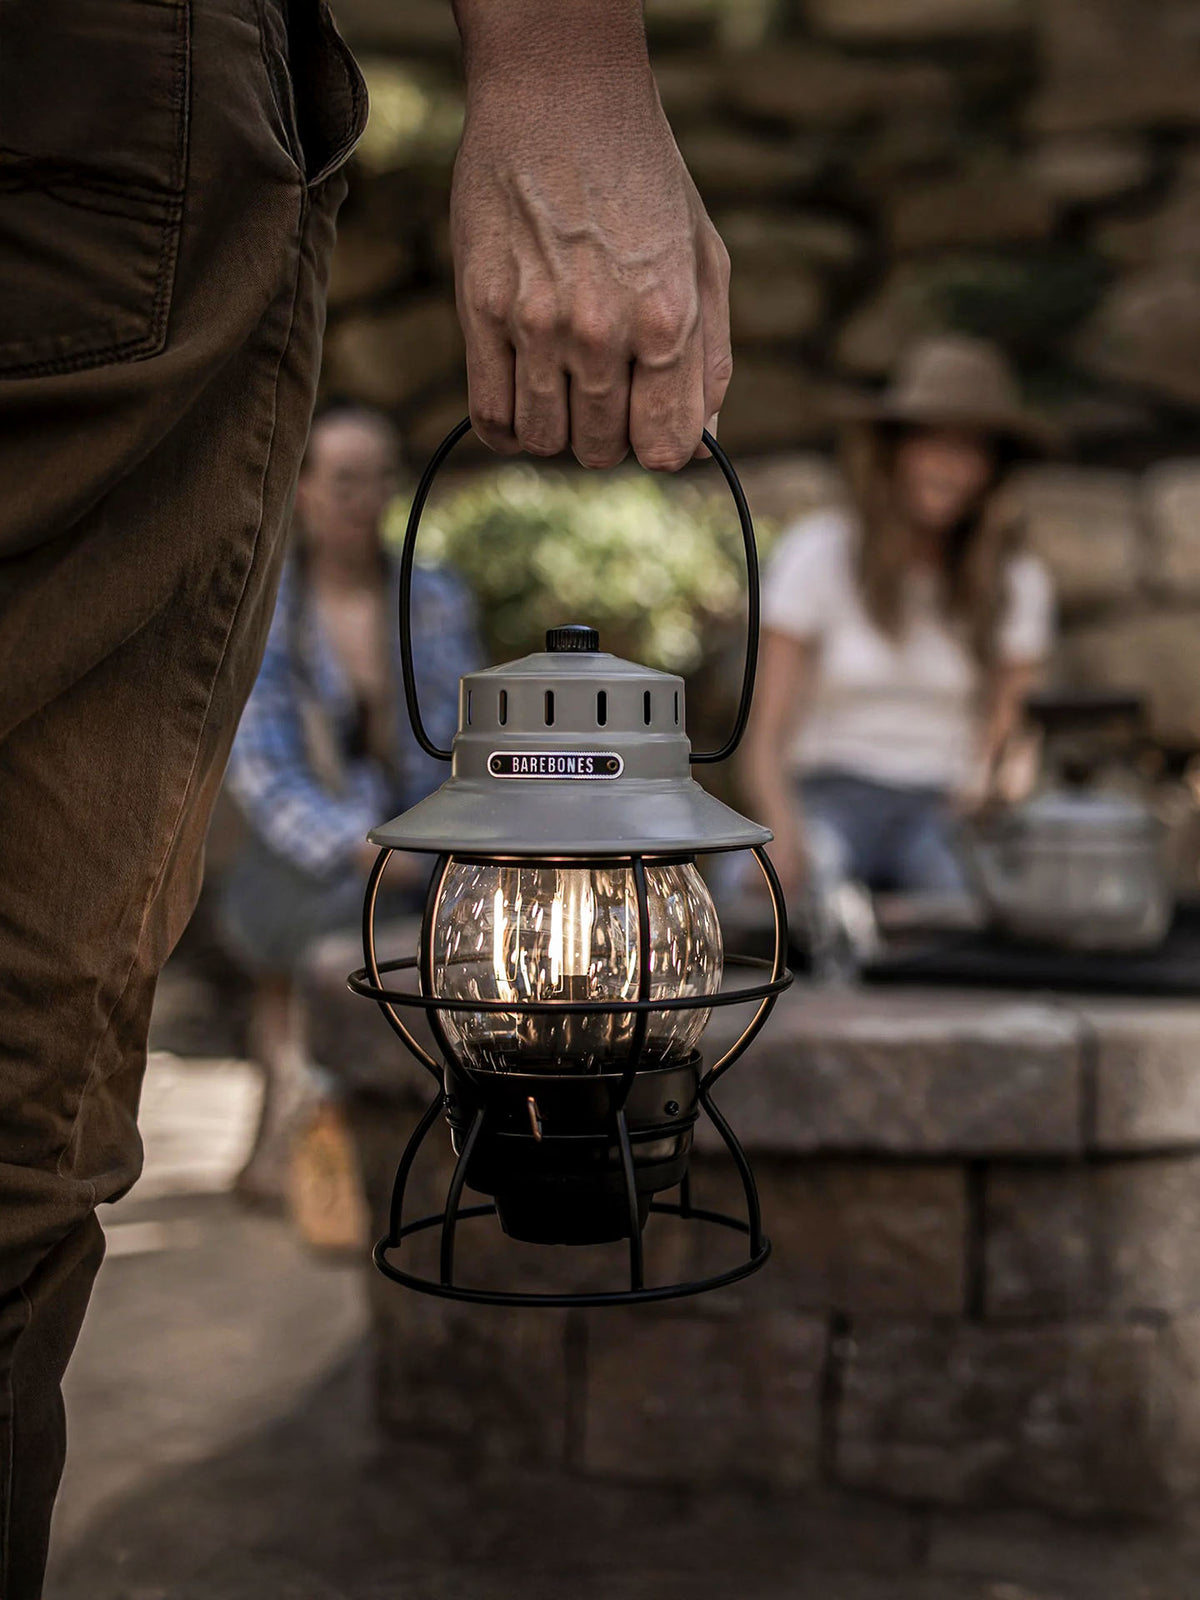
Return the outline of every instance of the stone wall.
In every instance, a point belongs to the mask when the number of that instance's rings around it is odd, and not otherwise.
[[[1024,480],[1033,542],[1055,571],[1066,630],[1057,672],[1063,682],[1140,687],[1150,698],[1157,738],[1184,751],[1200,747],[1200,163],[1200,4],[1189,0],[738,0],[648,0],[648,20],[661,91],[684,151],[731,251],[736,374],[721,421],[722,440],[742,459],[764,457],[751,486],[756,510],[784,520],[829,496],[828,398],[848,384],[878,381],[907,338],[927,327],[961,326],[1002,338],[1021,366],[1032,395],[1068,429],[1077,466],[1041,467]],[[389,408],[417,459],[465,409],[461,338],[454,313],[447,219],[448,178],[462,113],[455,35],[447,0],[339,0],[338,13],[369,74],[376,110],[352,177],[335,264],[324,386]]]
[[[1038,471],[1031,482],[1030,529],[1034,546],[1044,554],[1056,576],[1064,623],[1059,674],[1068,683],[1139,688],[1148,697],[1154,730],[1163,744],[1184,750],[1200,748],[1200,462],[1177,458],[1161,462],[1137,478],[1122,472],[1063,468]]]
[[[1036,399],[1068,426],[1085,457],[1136,464],[1195,448],[1200,386],[1200,7],[1192,0],[695,0],[647,0],[652,48],[664,101],[699,187],[731,249],[736,375],[722,420],[723,439],[740,454],[788,448],[825,437],[830,389],[879,377],[908,338],[926,327],[957,325],[1000,337],[1018,359]],[[326,383],[392,408],[414,452],[424,451],[463,407],[460,339],[453,315],[445,200],[462,107],[454,32],[447,0],[338,0],[337,13],[369,72],[376,113],[353,174],[334,279]]]
[[[1050,1516],[1164,1516],[1194,1504],[1200,1489],[1200,1276],[1193,1243],[1200,1220],[1200,1007],[1190,1003],[795,989],[783,998],[762,1037],[721,1086],[720,1103],[753,1158],[774,1255],[763,1272],[735,1287],[671,1305],[615,1311],[515,1311],[430,1301],[371,1276],[381,1416],[394,1429],[457,1441],[475,1460],[536,1460],[590,1476],[674,1484],[697,1491],[721,1483],[956,1512],[1021,1508]],[[315,967],[319,1056],[345,1074],[376,1231],[384,1231],[394,1167],[428,1085],[370,1007],[346,994],[343,975],[355,952],[331,942]],[[458,1280],[484,1288],[614,1287],[624,1270],[620,1245],[579,1251],[513,1245],[488,1218],[459,1228]],[[646,1234],[649,1282],[718,1272],[735,1264],[739,1246],[729,1235],[653,1217]],[[701,1123],[692,1172],[695,1203],[738,1212],[741,1191],[710,1127]],[[415,1172],[406,1217],[441,1209],[449,1176],[448,1138],[437,1127]],[[437,1273],[431,1236],[405,1244],[409,1269]],[[739,1026],[727,1010],[709,1028],[715,1054]]]

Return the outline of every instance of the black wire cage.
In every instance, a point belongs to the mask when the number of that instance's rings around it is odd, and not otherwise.
[[[757,1036],[790,979],[785,900],[764,846],[771,835],[708,795],[690,776],[690,766],[727,759],[742,739],[752,699],[758,639],[758,569],[751,517],[733,467],[709,434],[704,439],[729,485],[739,514],[748,568],[748,641],[738,713],[732,735],[720,749],[693,754],[684,732],[682,680],[604,655],[593,629],[552,628],[545,652],[464,678],[453,750],[432,743],[420,718],[408,604],[418,528],[433,477],[470,424],[464,419],[436,450],[414,496],[401,561],[400,631],[406,700],[415,736],[426,753],[452,763],[452,775],[434,795],[370,835],[380,847],[362,910],[364,965],[348,979],[353,992],[371,1000],[437,1086],[397,1166],[387,1234],[374,1246],[374,1263],[387,1278],[412,1290],[459,1301],[506,1306],[605,1306],[668,1300],[717,1288],[755,1273],[770,1257],[752,1168],[712,1091]],[[504,1290],[458,1281],[455,1248],[459,1225],[489,1217],[514,1239],[548,1246],[628,1242],[628,1281],[604,1290]],[[775,945],[770,959],[723,955],[716,915],[694,864],[697,857],[741,850],[754,856],[772,908]],[[648,1284],[643,1229],[653,1214],[742,1236],[746,1252],[734,1266],[706,1277]],[[381,962],[376,951],[376,912],[385,871],[396,849],[428,853],[435,860],[416,954]],[[702,1116],[715,1128],[740,1177],[745,1214],[733,1215],[695,1203],[688,1170],[694,1131]],[[456,1159],[442,1210],[406,1221],[404,1205],[414,1162],[437,1123],[445,1119]],[[697,1045],[713,1009],[753,1005],[742,1034],[707,1068]],[[440,1229],[437,1277],[400,1265],[405,1240]],[[412,1031],[415,1016],[425,1018],[433,1050]],[[564,955],[573,942],[587,947],[576,960]],[[464,1205],[467,1189],[488,1198]]]

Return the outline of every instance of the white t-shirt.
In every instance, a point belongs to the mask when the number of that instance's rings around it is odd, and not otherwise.
[[[961,631],[939,608],[936,575],[916,570],[906,578],[906,623],[898,639],[889,638],[871,619],[860,596],[856,568],[857,527],[851,516],[839,509],[807,516],[785,532],[773,554],[764,578],[763,625],[818,647],[815,693],[788,752],[790,768],[802,773],[829,768],[897,786],[953,789],[970,780],[978,754],[980,670]],[[999,626],[999,658],[1006,663],[1036,662],[1047,655],[1054,631],[1054,599],[1049,575],[1038,558],[1023,553],[1010,560],[1005,577],[1008,599]]]

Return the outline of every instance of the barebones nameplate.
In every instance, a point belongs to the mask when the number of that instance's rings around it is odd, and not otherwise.
[[[612,752],[574,752],[517,751],[513,752],[493,752],[488,758],[488,771],[491,776],[505,778],[540,778],[586,780],[614,779],[621,775],[624,766],[622,756]]]

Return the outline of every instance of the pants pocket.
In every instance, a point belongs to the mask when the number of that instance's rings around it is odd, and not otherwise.
[[[151,356],[165,344],[181,220],[187,153],[191,0],[4,0],[0,7],[0,377],[26,377],[66,372]]]
[[[322,181],[343,165],[352,152],[365,126],[367,114],[367,92],[363,76],[334,22],[327,0],[288,0],[286,25],[288,66],[290,74],[296,138],[304,177],[310,186]]]

